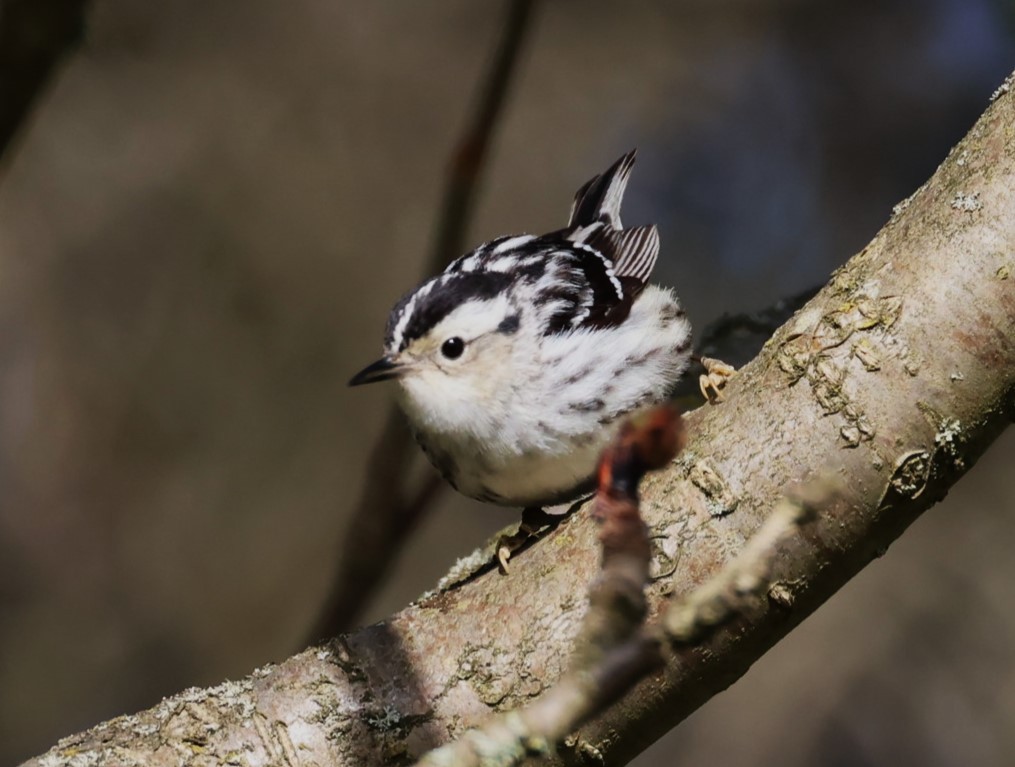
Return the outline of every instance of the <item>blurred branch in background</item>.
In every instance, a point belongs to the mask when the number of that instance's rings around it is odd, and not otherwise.
[[[12,142],[49,79],[55,67],[83,38],[85,10],[88,5],[87,0],[4,0],[0,7],[0,160],[3,160]]]
[[[341,541],[336,574],[318,618],[306,641],[312,642],[335,635],[352,626],[394,562],[405,542],[431,507],[432,502],[443,486],[440,478],[431,471],[411,489],[411,464],[419,456],[401,412],[392,404],[379,438],[370,452],[362,495]],[[474,210],[477,191],[493,137],[503,110],[531,26],[532,12],[537,0],[509,0],[500,44],[480,87],[480,97],[471,121],[452,155],[433,248],[425,267],[425,275],[435,274],[462,251],[465,234]]]

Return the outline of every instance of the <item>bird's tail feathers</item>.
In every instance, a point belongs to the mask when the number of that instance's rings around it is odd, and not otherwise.
[[[648,281],[657,259],[660,247],[658,229],[653,225],[617,231],[604,227],[597,227],[584,242],[598,250],[612,260],[614,272],[617,277],[631,277],[643,285]]]
[[[632,150],[620,158],[605,172],[592,178],[577,191],[570,213],[568,227],[573,228],[587,226],[597,222],[602,222],[615,229],[621,229],[620,208],[629,177],[636,155],[636,150]]]

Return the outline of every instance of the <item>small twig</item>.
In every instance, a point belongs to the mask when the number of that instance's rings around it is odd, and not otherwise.
[[[419,455],[401,413],[392,405],[387,415],[384,429],[371,451],[365,472],[366,484],[343,538],[338,569],[318,619],[306,640],[311,643],[334,636],[352,626],[421,519],[425,517],[443,486],[436,474],[429,474],[411,490],[409,486],[412,467]],[[493,139],[528,32],[535,0],[510,0],[502,36],[496,53],[480,87],[480,96],[473,117],[452,155],[434,243],[426,268],[427,275],[438,271],[460,253],[474,206],[476,193]]]
[[[807,484],[781,500],[773,511],[736,557],[716,576],[685,596],[674,600],[666,610],[659,627],[662,636],[674,645],[689,646],[701,644],[725,624],[742,615],[748,607],[765,594],[771,585],[771,571],[780,543],[816,516],[817,512],[834,498],[837,492],[833,486],[824,481]]]
[[[559,682],[527,708],[494,716],[485,725],[426,755],[418,764],[427,767],[515,766],[529,756],[549,754],[567,735],[604,710],[664,662],[663,647],[699,645],[709,639],[721,626],[745,614],[770,587],[771,570],[782,540],[814,516],[818,508],[828,502],[833,492],[825,484],[812,484],[782,501],[737,557],[715,577],[668,607],[659,626],[642,629],[646,608],[644,589],[648,582],[650,557],[649,535],[638,509],[637,486],[646,471],[664,467],[684,444],[682,421],[673,409],[661,407],[624,426],[617,440],[601,457],[598,489],[592,512],[601,524],[602,570],[590,589],[589,603],[569,669]]]
[[[536,0],[510,0],[503,32],[497,51],[486,74],[478,103],[470,124],[453,153],[443,198],[442,215],[429,265],[431,271],[437,271],[462,252],[465,233],[475,205],[476,193],[486,161],[490,145],[504,106],[530,26],[530,20]]]

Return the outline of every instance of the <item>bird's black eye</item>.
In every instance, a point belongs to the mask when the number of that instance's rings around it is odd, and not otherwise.
[[[462,355],[465,345],[464,341],[459,337],[451,337],[443,342],[441,349],[443,356],[449,359],[456,359]]]

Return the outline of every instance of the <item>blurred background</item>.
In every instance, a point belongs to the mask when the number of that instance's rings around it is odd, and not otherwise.
[[[304,647],[340,563],[338,553],[392,394],[385,386],[346,389],[349,376],[377,356],[388,310],[423,275],[449,165],[504,25],[505,4],[447,0],[431,3],[96,0],[89,9],[85,42],[58,71],[0,168],[0,764],[13,764],[104,718],[146,707],[181,688],[235,678]],[[537,2],[510,96],[492,144],[467,242],[562,226],[575,188],[632,146],[640,152],[624,211],[629,224],[657,222],[664,243],[656,279],[676,287],[698,329],[727,312],[752,311],[818,283],[869,240],[899,202],[926,180],[1015,65],[1015,11],[1003,0],[748,0],[610,3],[599,0]],[[1015,528],[1013,521],[1015,438],[1009,432],[939,506],[738,683],[645,753],[637,765],[1002,765],[1015,753]],[[518,515],[441,492],[360,621],[375,620],[407,604],[461,556]]]

